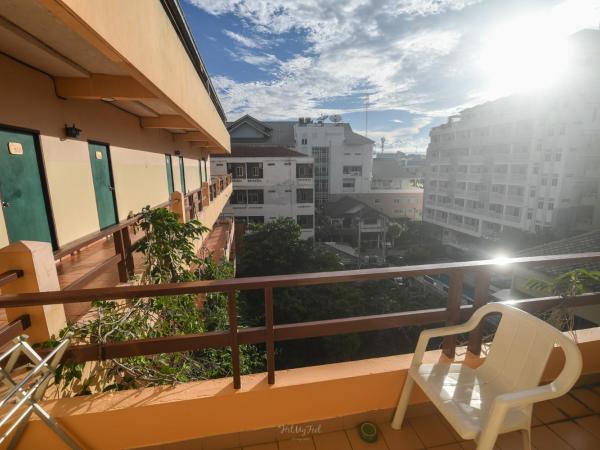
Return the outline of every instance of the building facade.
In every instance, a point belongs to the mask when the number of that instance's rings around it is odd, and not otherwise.
[[[212,158],[212,172],[214,176],[231,174],[235,189],[223,214],[234,216],[237,222],[268,222],[280,217],[293,217],[301,227],[303,238],[314,237],[314,195],[313,158],[307,156],[285,147],[267,146],[233,146],[231,155],[216,156]]]
[[[550,231],[558,237],[600,228],[599,176],[600,162],[600,82],[598,76],[598,52],[582,51],[574,63],[575,69],[568,82],[549,93],[511,96],[465,110],[431,131],[427,157],[425,191],[424,220],[442,226],[446,241],[457,244],[470,238],[496,238],[504,232],[515,230],[532,233]],[[599,31],[587,30],[574,36],[574,42],[584,49],[600,47]]]
[[[210,154],[229,154],[230,144],[223,111],[176,2],[145,2],[142,8],[129,2],[119,2],[119,13],[106,22],[106,2],[43,2],[24,0],[3,2],[0,6],[0,79],[4,106],[0,111],[0,199],[2,203],[0,218],[0,248],[21,241],[48,242],[56,252],[118,224],[147,205],[154,206],[168,202],[174,190],[184,194],[198,189],[210,180]],[[151,28],[132,27],[141,13],[147,18]],[[204,210],[208,228],[212,227],[220,211],[209,212]]]
[[[315,122],[308,118],[301,118],[297,121],[260,121],[247,115],[228,125],[232,141],[237,146],[280,146],[290,148],[314,159],[315,206],[320,209],[333,196],[358,192],[369,192],[372,169],[373,141],[353,132],[348,123],[326,123],[322,121]]]

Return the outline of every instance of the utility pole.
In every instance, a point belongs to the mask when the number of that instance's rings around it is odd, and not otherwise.
[[[382,136],[380,140],[381,140],[381,151],[382,155],[384,153],[384,149],[385,141],[386,141],[385,137]]]

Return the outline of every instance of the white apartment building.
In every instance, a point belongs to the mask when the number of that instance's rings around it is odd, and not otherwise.
[[[315,201],[318,207],[323,205],[329,200],[344,194],[363,193],[370,191],[372,171],[374,141],[353,132],[349,124],[345,123],[334,123],[314,122],[309,119],[301,119],[293,125],[294,135],[297,151],[313,157],[315,161]]]
[[[598,55],[597,51],[592,59],[579,52],[581,66],[572,75],[571,81],[550,93],[511,96],[468,109],[450,118],[447,123],[431,130],[427,157],[423,220],[442,226],[446,242],[459,244],[469,237],[497,237],[501,231],[519,230],[526,232],[550,230],[558,237],[600,228],[600,81],[598,73]],[[600,48],[600,31],[587,30],[577,36],[588,45],[593,41],[596,49]]]
[[[268,222],[280,217],[293,217],[302,228],[302,237],[306,239],[314,236],[314,195],[313,158],[281,146],[239,146],[233,145],[231,154],[216,157],[210,160],[212,175],[232,174],[234,190],[229,202],[223,211],[224,215],[235,216],[236,222]]]
[[[315,203],[317,207],[321,207],[333,197],[353,193],[368,192],[370,188],[374,142],[352,131],[348,123],[325,123],[321,121],[314,122],[308,118],[301,118],[297,121],[260,121],[247,115],[228,125],[233,146],[277,146],[289,148],[314,158]]]

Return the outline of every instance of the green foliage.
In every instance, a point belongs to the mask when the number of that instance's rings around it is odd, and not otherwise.
[[[388,279],[384,280],[274,289],[274,323],[292,323],[386,313],[442,306],[443,300],[426,293],[421,286],[411,281]],[[300,240],[299,226],[291,219],[279,219],[270,223],[255,225],[251,233],[245,236],[243,245],[244,251],[238,265],[238,276],[258,276],[339,270],[342,264],[334,254],[320,247],[314,248],[311,242]],[[418,332],[417,328],[336,336],[277,343],[277,368],[284,368],[355,359],[411,351]],[[264,326],[264,300],[262,291],[244,291],[240,296],[240,308],[242,321],[250,326]]]
[[[564,298],[565,302],[541,314],[541,318],[561,330],[570,332],[576,341],[576,334],[574,333],[575,319],[575,315],[573,309],[566,306],[566,302],[570,297],[597,290],[600,285],[600,272],[579,268],[562,274],[549,281],[539,280],[529,280],[525,286],[532,290],[555,296],[560,296]]]
[[[187,281],[194,280],[195,274],[188,269],[193,265],[201,263],[195,253],[194,242],[209,230],[197,220],[192,220],[186,223],[180,223],[177,215],[164,208],[151,209],[148,205],[141,211],[141,218],[137,224],[137,228],[141,229],[144,233],[144,237],[140,241],[137,250],[145,256],[146,267],[145,276],[149,283],[157,283]]]
[[[392,247],[395,247],[397,238],[398,240],[402,234],[407,231],[408,227],[404,224],[397,221],[393,221],[388,224],[387,233],[388,238],[392,240]]]
[[[530,289],[558,296],[569,297],[593,291],[600,283],[600,272],[580,268],[562,274],[550,281],[536,280],[532,280],[528,281],[527,285]]]
[[[227,300],[223,294],[215,293],[202,298],[190,295],[136,298],[129,301],[98,301],[93,303],[94,318],[72,324],[61,331],[60,338],[69,332],[75,344],[84,343],[90,344],[127,341],[206,332],[228,329]],[[88,394],[94,391],[119,390],[138,387],[177,383],[193,380],[226,376],[231,375],[231,351],[227,349],[210,349],[193,352],[185,352],[126,358],[95,363],[90,367],[80,363],[64,363],[56,373],[55,382],[64,393]],[[233,277],[233,265],[228,262],[216,263],[211,257],[200,261],[195,254],[193,241],[202,235],[207,229],[198,222],[179,223],[175,214],[165,209],[151,210],[145,207],[138,227],[145,233],[137,250],[145,255],[146,269],[139,282],[146,284],[186,281],[200,279],[220,279]],[[248,346],[241,349],[241,366],[244,374],[262,367],[263,361],[255,347]],[[197,303],[205,300],[206,308],[199,308]]]

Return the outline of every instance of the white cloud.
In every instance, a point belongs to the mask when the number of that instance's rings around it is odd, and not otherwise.
[[[259,48],[265,44],[265,40],[260,38],[251,38],[234,32],[229,30],[223,30],[223,33],[238,44],[239,44],[245,47],[252,48]]]
[[[424,150],[427,138],[420,136],[435,118],[451,115],[464,108],[491,98],[475,76],[476,56],[482,47],[481,38],[491,26],[511,15],[519,15],[522,8],[529,7],[541,9],[555,5],[562,0],[530,0],[526,6],[524,2],[487,1],[478,10],[488,7],[488,13],[466,13],[463,20],[458,12],[481,0],[321,0],[186,0],[213,15],[234,14],[244,25],[244,35],[228,30],[223,32],[236,43],[234,57],[270,73],[269,78],[240,82],[232,75],[212,77],[223,104],[231,119],[247,112],[265,119],[288,119],[296,117],[357,111],[361,105],[344,108],[323,107],[324,104],[341,104],[332,100],[343,98],[356,98],[370,93],[370,109],[374,111],[403,110],[415,114],[410,123],[391,119],[394,124],[402,125],[386,131],[369,131],[369,137],[386,137],[386,147],[407,151]],[[269,45],[289,32],[304,39],[304,49],[298,54],[284,57]],[[565,0],[561,3],[575,4],[573,0]]]

